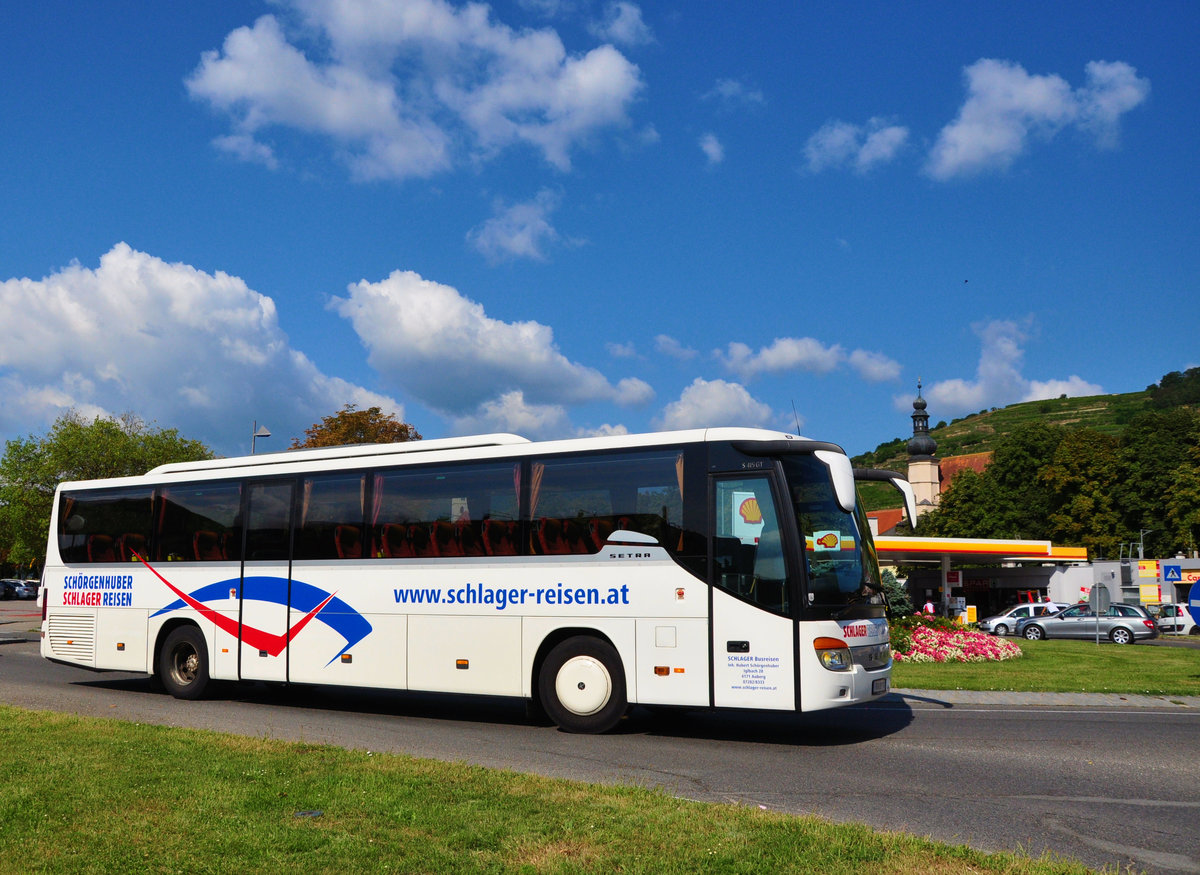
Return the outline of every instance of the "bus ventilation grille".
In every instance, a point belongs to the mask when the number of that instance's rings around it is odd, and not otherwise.
[[[50,648],[54,655],[65,658],[95,662],[95,618],[90,616],[49,614],[47,627]]]

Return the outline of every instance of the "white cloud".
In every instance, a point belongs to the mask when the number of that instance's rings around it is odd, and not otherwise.
[[[862,378],[871,382],[883,382],[893,380],[899,377],[901,370],[900,364],[884,354],[862,350],[853,350],[848,359],[850,365]]]
[[[568,360],[555,346],[552,329],[535,321],[508,323],[489,318],[480,304],[464,297],[455,288],[424,279],[414,272],[397,271],[378,283],[363,281],[348,287],[349,297],[332,299],[331,307],[350,322],[368,350],[368,360],[385,382],[404,389],[429,407],[457,417],[497,416],[496,410],[513,408],[519,390],[519,409],[536,409],[549,422],[546,406],[599,401],[628,405],[647,404],[655,394],[649,385],[638,378],[625,378],[614,385],[597,370]]]
[[[579,430],[578,436],[583,437],[593,437],[623,435],[629,434],[628,428],[623,425],[614,425],[606,423],[597,427]]]
[[[500,432],[509,432],[533,439],[549,439],[562,437],[570,431],[569,418],[564,407],[554,404],[544,405],[528,404],[520,390],[514,390],[483,402],[473,414],[453,418],[453,431],[458,434],[478,434]]]
[[[473,414],[452,418],[452,431],[457,434],[476,434],[507,432],[537,440],[629,434],[624,425],[604,424],[594,428],[572,428],[565,407],[554,404],[538,405],[528,403],[519,389],[482,403]]]
[[[603,20],[589,27],[589,32],[601,39],[608,40],[619,45],[632,46],[644,45],[654,42],[653,33],[643,20],[640,7],[633,3],[621,1],[611,2],[605,7]]]
[[[1074,375],[1065,380],[1030,381],[1025,396],[1019,400],[1026,401],[1031,401],[1057,398],[1065,395],[1069,397],[1081,397],[1102,394],[1102,387],[1096,384],[1092,384]]]
[[[715,351],[714,356],[746,382],[761,374],[800,370],[815,373],[827,373],[835,369],[846,358],[843,349],[837,345],[829,347],[812,338],[776,338],[771,345],[754,352],[745,343],[731,342],[726,352]]]
[[[259,163],[272,170],[278,169],[279,164],[271,147],[265,144],[256,142],[253,137],[243,134],[216,137],[212,143],[218,148],[231,154],[240,160],[250,163]]]
[[[1109,147],[1116,143],[1120,117],[1144,101],[1150,92],[1149,80],[1137,76],[1135,68],[1123,62],[1090,62],[1086,68],[1087,84],[1075,90],[1058,75],[1030,75],[1021,65],[1003,60],[982,59],[964,69],[968,95],[955,120],[941,130],[925,168],[931,177],[941,180],[1009,167],[1026,149],[1030,137],[1051,138],[1064,128],[1073,125],[1094,134],[1099,145]]]
[[[734,79],[724,78],[716,81],[713,88],[704,94],[701,99],[718,103],[722,109],[729,110],[745,107],[758,107],[765,106],[766,100],[761,90],[751,88]]]
[[[705,155],[709,166],[713,166],[720,163],[724,160],[724,148],[716,136],[711,133],[706,133],[699,138],[698,144],[700,148]]]
[[[0,312],[5,313],[7,333],[26,339],[22,345],[0,345],[0,432],[29,428],[30,422],[47,424],[71,407],[90,417],[131,411],[227,452],[241,452],[253,419],[269,423],[283,449],[286,436],[300,436],[305,427],[351,402],[361,407],[377,405],[401,417],[404,410],[393,400],[320,372],[310,360],[292,347],[278,324],[274,301],[248,288],[241,279],[221,272],[210,274],[181,263],[168,263],[120,243],[102,257],[95,270],[74,263],[42,279],[10,279],[0,284]],[[245,423],[245,435],[216,430],[231,422]]]
[[[655,347],[658,352],[680,361],[686,361],[694,358],[699,354],[696,350],[683,346],[676,338],[663,334],[655,336]]]
[[[1064,380],[1030,381],[1022,375],[1025,342],[1029,339],[1027,332],[1016,321],[996,320],[972,326],[981,341],[980,359],[975,380],[956,378],[935,383],[924,391],[931,409],[939,409],[950,415],[963,414],[1024,401],[1058,397],[1063,394],[1078,396],[1101,394],[1102,388],[1073,375]],[[906,409],[911,403],[911,398],[895,396],[896,409]]]
[[[866,125],[858,125],[840,120],[830,120],[807,140],[804,152],[809,171],[815,173],[828,169],[850,166],[858,173],[865,173],[877,166],[892,161],[907,141],[909,132],[906,127],[890,124],[884,119],[875,117],[869,120]]]
[[[622,343],[610,342],[606,344],[606,349],[613,358],[639,358],[635,345],[632,342]]]
[[[754,399],[742,385],[721,380],[707,381],[697,377],[682,393],[678,400],[667,405],[656,423],[657,428],[664,430],[727,426],[763,427],[771,423],[775,416],[769,406]]]
[[[550,29],[517,31],[491,19],[491,8],[478,3],[457,8],[444,0],[410,0],[402,4],[370,0],[280,0],[285,12],[298,12],[305,24],[290,36],[274,14],[228,33],[220,50],[207,51],[185,83],[191,95],[230,117],[234,134],[217,142],[223,149],[252,161],[276,154],[265,139],[274,128],[295,130],[332,141],[335,152],[359,179],[427,177],[452,168],[460,152],[482,160],[517,143],[533,146],[556,168],[569,170],[571,152],[598,132],[627,124],[627,110],[643,86],[639,69],[609,44],[581,54],[568,54],[558,34]],[[632,36],[635,6],[621,3],[612,27]]]
[[[861,173],[865,173],[877,165],[890,162],[906,142],[908,137],[908,129],[901,126],[890,125],[876,128],[869,127],[865,139],[854,160],[855,169]]]
[[[1120,116],[1138,106],[1148,97],[1150,90],[1149,80],[1137,76],[1136,69],[1127,63],[1094,61],[1088,63],[1085,68],[1088,84],[1079,92],[1081,125],[1095,134],[1099,145],[1108,148],[1116,147],[1118,141]]]
[[[559,241],[559,234],[549,222],[550,214],[559,206],[560,196],[549,190],[543,190],[531,201],[505,206],[501,203],[496,203],[496,215],[468,233],[468,242],[492,263],[524,257],[544,262],[546,247]]]

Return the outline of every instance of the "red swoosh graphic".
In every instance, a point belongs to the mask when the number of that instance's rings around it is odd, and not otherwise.
[[[331,594],[303,617],[284,634],[277,635],[243,624],[216,611],[210,607],[198,601],[172,584],[154,568],[140,555],[133,553],[135,557],[153,573],[158,579],[187,604],[224,631],[236,638],[240,637],[242,643],[277,657],[287,646],[290,641],[335,597],[336,593]]]

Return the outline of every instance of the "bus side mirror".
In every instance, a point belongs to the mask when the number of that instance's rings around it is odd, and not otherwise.
[[[909,481],[902,475],[897,472],[884,469],[853,468],[854,480],[861,481],[887,482],[900,491],[903,495],[905,511],[910,525],[915,529],[917,517],[915,495]]]
[[[849,458],[845,454],[826,450],[816,450],[814,455],[829,469],[837,502],[841,510],[848,514],[852,514],[856,508],[857,499],[854,470]]]

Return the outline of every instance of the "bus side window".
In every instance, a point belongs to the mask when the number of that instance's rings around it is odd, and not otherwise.
[[[289,559],[289,539],[292,510],[293,481],[274,481],[248,485],[247,522],[245,533],[246,560],[259,560],[280,561]]]
[[[561,459],[536,460],[532,463],[529,514],[532,552],[546,555],[595,553],[603,549],[610,535],[617,530],[630,530],[651,536],[663,547],[672,552],[679,550],[683,539],[683,454],[673,449],[667,451],[604,453]]]
[[[150,533],[152,514],[152,490],[149,486],[62,494],[59,511],[58,540],[60,556],[67,563],[135,561],[134,552],[141,556]]]
[[[363,530],[366,475],[361,473],[306,477],[301,481],[299,507],[293,558],[322,560],[362,558],[363,553]]]
[[[154,561],[224,561],[241,559],[241,482],[215,482],[206,484],[176,485],[160,488],[156,502],[155,517],[157,527]]]
[[[402,468],[375,473],[372,480],[371,505],[367,510],[369,556],[376,558],[448,558],[514,554],[513,531],[503,527],[502,522],[515,522],[519,487],[519,464],[508,462],[488,462],[439,467]]]

